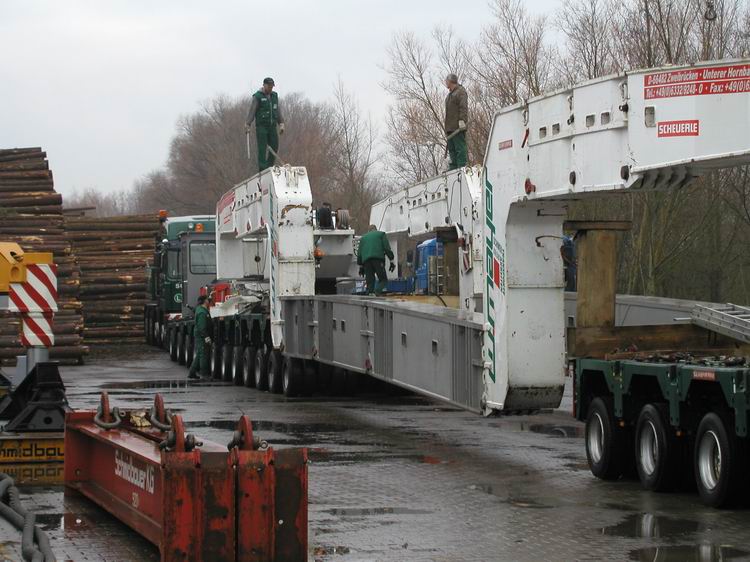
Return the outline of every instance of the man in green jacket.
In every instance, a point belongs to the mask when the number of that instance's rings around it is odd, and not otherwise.
[[[209,325],[211,321],[208,309],[208,297],[202,295],[197,298],[197,305],[195,311],[194,334],[194,343],[196,354],[190,368],[188,376],[189,379],[210,378],[209,369],[208,354],[205,349],[211,343],[211,339],[209,335]]]
[[[445,103],[445,131],[447,139],[447,148],[450,158],[450,170],[467,166],[467,154],[466,133],[468,118],[468,95],[464,87],[458,83],[458,76],[452,73],[446,76],[445,84],[449,91]]]
[[[385,270],[385,257],[387,256],[392,262],[390,268],[392,272],[395,268],[394,259],[394,255],[392,251],[385,232],[379,231],[376,226],[371,225],[368,232],[360,238],[358,250],[357,262],[360,267],[360,275],[365,274],[368,295],[369,294],[381,295],[387,283],[387,274]],[[375,281],[376,276],[378,281]]]
[[[263,80],[263,86],[256,92],[252,96],[251,106],[246,119],[246,133],[249,133],[251,124],[255,121],[259,171],[273,166],[275,161],[274,153],[278,153],[279,141],[279,134],[283,134],[285,126],[279,103],[278,94],[272,90],[275,84],[272,78],[268,77]]]

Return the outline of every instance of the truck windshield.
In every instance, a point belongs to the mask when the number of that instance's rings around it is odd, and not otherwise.
[[[180,279],[179,258],[179,249],[171,249],[167,251],[167,268],[166,272],[169,279]]]
[[[190,272],[193,274],[216,274],[216,263],[215,242],[211,241],[196,241],[190,243]]]

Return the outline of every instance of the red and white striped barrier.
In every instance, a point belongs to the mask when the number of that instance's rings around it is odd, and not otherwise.
[[[21,342],[26,347],[51,347],[54,343],[54,337],[52,327],[54,312],[57,312],[57,285],[56,266],[52,264],[27,264],[26,269],[26,281],[22,283],[11,283],[9,293],[10,311],[20,313],[22,321]]]

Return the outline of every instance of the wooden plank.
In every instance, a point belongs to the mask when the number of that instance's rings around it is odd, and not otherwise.
[[[600,327],[615,327],[616,271],[616,231],[610,230],[593,230],[580,233],[576,240],[577,264],[577,304],[576,325],[583,328]]]
[[[571,356],[604,358],[609,355],[630,351],[639,352],[665,350],[681,351],[719,349],[735,349],[739,352],[741,348],[740,343],[692,324],[672,324],[666,325],[643,326],[572,328],[568,329],[568,352]]]

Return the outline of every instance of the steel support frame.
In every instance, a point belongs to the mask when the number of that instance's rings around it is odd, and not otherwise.
[[[235,560],[235,480],[231,457],[227,448],[207,442],[190,451],[159,448],[167,433],[154,428],[139,428],[131,426],[125,419],[119,428],[105,429],[95,424],[93,412],[72,412],[66,416],[65,447],[65,485],[83,494],[160,548],[162,562],[181,560]]]

